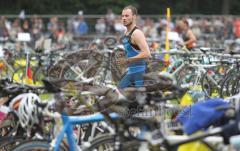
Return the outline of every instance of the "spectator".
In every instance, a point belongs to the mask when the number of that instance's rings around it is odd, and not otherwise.
[[[140,26],[138,27],[142,29],[145,23],[141,16],[139,15],[138,15],[136,21],[137,21],[137,25]]]
[[[234,33],[236,38],[240,38],[240,18],[236,18],[233,24],[234,24]]]
[[[113,33],[114,31],[114,24],[115,16],[117,16],[113,13],[112,9],[108,9],[107,12],[106,17],[105,15],[106,20],[107,30],[108,33]]]
[[[75,19],[74,17],[70,17],[72,18],[68,18],[67,21],[67,31],[70,33],[75,33],[76,26],[74,29],[74,24],[73,26]]]
[[[179,45],[186,46],[186,48],[190,50],[196,46],[196,41],[197,41],[196,37],[189,26],[188,21],[184,19],[180,21],[178,25],[179,25],[180,33],[183,40],[183,42]]]
[[[154,25],[153,20],[149,19],[151,18],[147,18],[146,17],[144,26],[142,30],[146,37],[151,38],[156,38],[157,36],[157,30],[155,26]]]
[[[44,27],[43,20],[41,18],[37,18],[36,23],[33,25],[35,25],[38,30],[39,28],[39,31],[44,31],[45,30]]]
[[[30,27],[29,22],[26,18],[26,20],[24,20],[22,27],[22,31],[28,33],[30,33],[30,29],[31,31]]]
[[[58,28],[58,18],[57,17],[53,17],[51,18],[50,19],[50,20],[48,24],[47,23],[47,28],[50,34],[53,34]]]
[[[0,20],[4,20],[2,21],[4,22],[6,29],[7,27],[8,33],[11,28],[11,22],[9,21],[8,20],[5,16],[2,16]]]
[[[79,18],[79,22],[77,28],[77,35],[80,36],[84,35],[88,33],[88,25],[84,19],[82,14],[81,16],[80,14]]]
[[[16,39],[17,38],[17,34],[22,31],[22,30],[19,23],[19,19],[15,19],[12,24],[11,29],[10,31],[9,29],[9,34],[11,38],[12,39]]]
[[[121,23],[121,17],[118,17],[115,21],[114,26],[115,32],[120,33],[124,33],[125,30],[126,32],[126,27],[122,25],[124,24]]]
[[[95,29],[97,34],[104,34],[106,31],[106,24],[104,19],[103,18],[99,18],[101,19],[98,19],[96,24],[95,25]]]
[[[52,37],[57,43],[59,35],[66,35],[72,37],[72,35],[83,35],[89,32],[89,24],[86,23],[83,18],[81,20],[79,16],[75,18],[68,19],[68,23],[64,22],[64,25],[67,24],[67,30],[64,26],[60,26],[60,24],[57,17],[53,17],[49,19],[49,22],[45,25],[42,18],[35,16],[29,20],[24,19],[22,27],[19,18],[8,21],[3,15],[0,19],[0,35],[9,35],[10,38],[16,39],[18,32],[30,32],[33,40],[35,41],[44,36],[47,31],[48,36]],[[192,22],[192,31],[198,40],[198,45],[200,41],[202,46],[208,46],[210,47],[217,44],[220,45],[236,39],[234,38],[240,38],[240,18],[232,18],[231,16],[217,17],[210,17],[200,16],[199,18],[195,17],[190,19],[190,22]],[[122,36],[118,33],[124,30],[120,24],[119,18],[115,15],[111,9],[108,9],[107,14],[97,20],[94,28],[97,34],[104,34],[109,32],[117,36],[121,37]],[[161,37],[165,38],[165,31],[166,21],[165,17],[161,18],[158,22],[154,22],[153,18],[149,18],[144,21],[138,14],[136,21],[139,28],[144,30],[147,37],[156,37],[156,35],[164,35]],[[174,28],[177,21],[182,19],[182,17],[173,17],[171,21],[175,21],[170,24],[171,31]],[[175,31],[179,30],[175,27]],[[227,38],[229,41],[225,42]],[[83,17],[80,13],[79,15]]]
[[[1,18],[0,21],[0,37],[8,37],[9,35],[8,30],[6,26],[4,18]]]
[[[195,23],[193,23],[192,26],[192,31],[194,35],[198,38],[202,37],[201,36],[201,30],[197,24]]]
[[[233,23],[232,25],[233,21],[232,18],[228,17],[230,18],[225,18],[224,21],[224,37],[227,39],[233,39],[233,34],[234,36],[233,31]]]

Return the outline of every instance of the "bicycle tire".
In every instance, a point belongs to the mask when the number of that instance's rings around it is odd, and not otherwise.
[[[226,76],[223,80],[221,84],[220,95],[221,99],[222,98],[228,97],[234,95],[233,93],[232,95],[231,88],[234,88],[230,86],[232,85],[230,84],[233,84],[236,79],[235,80],[236,76],[234,76],[238,74],[238,72],[236,71],[234,72],[229,73],[231,74],[226,75]]]
[[[239,81],[240,83],[239,79],[240,81],[240,76],[239,75],[235,75],[235,79],[233,80],[231,81],[233,81],[231,89],[231,95],[234,95],[239,93],[239,83],[240,85]]]
[[[18,121],[18,117],[16,116],[14,112],[9,112],[5,119],[4,120],[1,124],[0,129],[0,137],[12,136],[15,132],[18,136],[19,123],[15,122]]]
[[[83,150],[86,151],[91,151],[96,150],[97,146],[99,151],[99,147],[102,147],[102,145],[107,145],[112,148],[112,151],[114,146],[115,135],[111,134],[104,134],[106,135],[101,135],[97,137],[91,142],[91,146],[88,148]],[[122,150],[127,151],[137,151],[139,146],[139,143],[140,142],[132,140],[134,141],[128,141],[123,143]]]
[[[82,63],[84,59],[85,60],[90,60],[88,61],[92,63],[92,61],[101,60],[103,56],[98,52],[94,50],[82,50],[80,51],[74,52],[65,56],[63,60],[61,60],[57,63],[56,64],[57,66],[60,62],[62,65],[62,70],[60,75],[59,73],[59,78],[68,78],[67,75],[70,71],[71,73],[70,67],[75,66],[75,67],[79,67],[82,71],[83,70],[87,67],[91,65],[92,64],[87,64],[87,65]],[[93,76],[96,75],[97,70],[93,70],[97,68],[101,65],[98,62],[95,67],[94,65],[94,68],[89,70],[84,76],[88,78]],[[99,57],[101,58],[96,58]],[[74,79],[74,74],[73,77]],[[51,73],[51,70],[50,71]]]
[[[239,73],[239,69],[237,68],[238,69],[232,68],[234,69],[230,69],[226,74],[222,80],[220,87],[221,85],[220,92],[220,97],[222,98],[226,97],[231,96],[230,92],[229,91],[229,85],[228,87],[230,80],[231,82],[232,76],[239,74],[237,73]]]
[[[91,142],[91,146],[83,151],[91,151],[96,150],[97,147],[99,147],[105,143],[111,143],[113,146],[115,135],[107,134],[106,135],[102,135],[96,138]],[[131,140],[123,143],[122,150],[127,151],[138,151],[141,144],[142,143],[136,140]],[[207,151],[219,151],[216,149],[210,144],[203,140],[199,142],[209,150]],[[156,150],[165,150],[167,149],[163,146],[161,145],[158,145],[154,146],[149,146],[149,149]],[[173,151],[177,151],[179,147],[172,147],[171,150]]]
[[[204,73],[201,79],[201,87],[203,91],[208,98],[211,98],[214,92],[217,93],[217,96],[221,95],[220,94],[220,89],[213,83],[211,81],[208,77],[207,74],[208,76],[208,71]],[[215,81],[218,83],[219,86],[221,81]]]
[[[41,151],[49,151],[50,146],[50,142],[45,140],[28,140],[24,142],[23,142],[15,147],[12,151],[32,151],[37,149]],[[62,146],[60,147],[60,151],[66,151],[69,149],[67,149]]]
[[[61,61],[58,61],[55,65],[51,66],[47,72],[47,76],[50,78],[56,79],[60,79],[60,78],[63,73],[63,68],[65,67],[64,60],[59,60]]]
[[[176,75],[177,85],[179,85],[180,86],[191,83],[191,81],[194,85],[199,83],[195,83],[196,81],[197,75],[194,73],[196,73],[196,69],[195,68],[190,66],[186,66],[185,68],[178,72],[177,77]]]
[[[1,138],[0,143],[1,141],[0,146],[0,150],[3,151],[9,151],[11,150],[17,145],[23,141],[24,141],[25,138],[23,137],[3,137],[5,138]]]

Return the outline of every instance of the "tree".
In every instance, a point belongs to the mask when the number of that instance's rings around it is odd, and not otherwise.
[[[157,0],[145,1],[141,0],[137,1],[133,0],[60,0],[56,1],[42,0],[0,0],[0,14],[18,14],[23,8],[27,14],[77,14],[78,10],[83,10],[85,14],[105,14],[108,8],[111,8],[116,14],[120,13],[122,8],[127,5],[131,4],[137,7],[140,14],[164,14],[166,10],[166,7],[170,7],[174,14],[236,14],[240,14],[240,0]]]

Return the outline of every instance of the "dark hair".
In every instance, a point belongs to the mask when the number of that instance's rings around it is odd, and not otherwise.
[[[183,21],[184,25],[185,23],[189,28],[189,24],[187,20],[185,18]]]
[[[130,9],[131,10],[133,15],[137,15],[138,13],[136,7],[132,6],[133,5],[129,5],[123,8],[125,9],[122,10]]]

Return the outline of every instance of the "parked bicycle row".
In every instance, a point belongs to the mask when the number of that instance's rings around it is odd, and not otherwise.
[[[1,123],[1,150],[8,150],[90,150],[173,150],[177,148],[180,150],[185,150],[189,147],[197,149],[196,147],[212,150],[217,150],[232,149],[226,144],[238,145],[233,143],[238,139],[231,136],[239,134],[238,126],[239,112],[238,107],[239,99],[239,95],[234,96],[225,100],[221,99],[210,99],[198,102],[191,106],[184,108],[180,104],[181,98],[188,90],[188,88],[182,88],[177,85],[173,78],[156,72],[144,75],[146,81],[153,81],[141,88],[127,88],[120,91],[113,85],[102,86],[94,84],[91,79],[79,80],[51,80],[47,79],[43,80],[44,86],[31,86],[14,83],[5,79],[1,80],[2,92],[5,96],[5,115]],[[43,93],[50,93],[55,95],[43,101]],[[190,135],[200,130],[204,130],[205,132],[188,137],[183,135],[183,133]],[[201,114],[206,117],[204,121],[200,120],[196,114]],[[192,141],[196,145],[186,144]]]
[[[199,150],[230,150],[237,145],[239,130],[237,126],[239,121],[239,108],[238,63],[240,56],[234,52],[226,53],[222,49],[206,48],[199,48],[189,51],[184,48],[172,49],[168,51],[158,51],[152,52],[152,57],[148,62],[147,73],[144,77],[144,85],[139,88],[130,87],[123,90],[117,89],[116,84],[126,71],[126,65],[119,65],[115,62],[125,56],[124,49],[113,37],[101,39],[104,43],[93,41],[90,49],[68,51],[65,47],[52,50],[47,52],[36,50],[31,54],[26,52],[24,55],[14,54],[8,49],[4,49],[5,53],[2,59],[0,86],[0,132],[1,136],[0,145],[0,150],[112,150],[188,150],[192,149]],[[204,121],[199,119],[199,115],[205,116]],[[193,134],[200,130],[204,132],[198,134]],[[185,136],[184,134],[191,135],[195,136]]]

